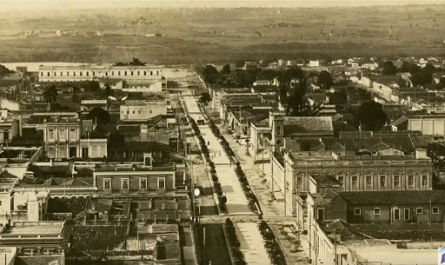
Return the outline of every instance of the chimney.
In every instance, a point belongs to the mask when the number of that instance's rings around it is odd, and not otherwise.
[[[19,137],[22,137],[23,136],[22,121],[22,115],[20,115],[19,118],[19,129],[18,127],[19,133]]]
[[[52,168],[53,164],[53,159],[50,159],[50,165]]]

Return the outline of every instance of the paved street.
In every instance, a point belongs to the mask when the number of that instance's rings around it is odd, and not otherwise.
[[[238,160],[241,164],[245,174],[254,193],[257,197],[263,212],[263,216],[283,216],[284,212],[277,202],[272,200],[270,184],[267,182],[266,178],[261,175],[263,175],[261,171],[263,165],[255,165],[253,162],[253,158],[246,154],[246,148],[244,145],[240,145],[236,140],[231,134],[227,133],[227,129],[226,129],[221,125],[218,127],[234,152]],[[265,173],[270,168],[269,164],[265,164]]]
[[[211,158],[215,165],[216,172],[222,187],[222,191],[226,194],[227,200],[227,209],[229,214],[252,214],[248,206],[248,203],[234,170],[235,169],[234,165],[230,165],[230,161],[219,141],[212,132],[208,124],[204,125],[198,125],[202,135],[206,143],[209,143],[208,147],[210,152]],[[191,93],[191,91],[185,91],[181,96],[186,109],[186,113],[191,117],[196,120],[204,118],[204,114],[200,112],[197,100]]]

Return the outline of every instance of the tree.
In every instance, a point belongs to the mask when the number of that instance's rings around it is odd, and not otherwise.
[[[244,61],[240,60],[238,60],[235,64],[235,66],[236,68],[240,68],[244,67],[245,63]]]
[[[217,70],[214,66],[210,65],[206,65],[202,70],[201,72],[203,76],[205,83],[213,85],[214,83],[215,85],[219,78],[219,74]]]
[[[53,85],[49,87],[43,92],[43,98],[44,98],[46,103],[48,103],[49,108],[51,108],[51,104],[56,101],[58,96],[58,92],[55,86],[56,85]]]
[[[13,73],[15,72],[9,69],[3,65],[0,64],[0,76],[3,76],[7,74]]]
[[[221,71],[221,74],[225,75],[229,75],[231,70],[230,67],[230,66],[231,65],[228,64],[224,65]]]
[[[362,130],[369,131],[380,131],[385,124],[388,120],[387,114],[385,113],[381,104],[371,100],[372,101],[367,101],[361,104],[357,111],[356,118],[360,125]]]
[[[445,145],[441,144],[443,143],[434,142],[427,145],[427,155],[432,161],[435,167],[443,167],[445,164]]]
[[[333,84],[333,80],[331,75],[328,71],[324,70],[320,72],[318,80],[319,84],[322,89],[329,89],[331,88]]]
[[[397,71],[397,69],[393,62],[391,61],[386,61],[383,66],[383,75],[396,75]]]
[[[93,121],[97,122],[98,125],[107,125],[110,121],[110,114],[105,110],[99,107],[94,107],[89,113],[90,118],[94,120]]]
[[[129,65],[136,66],[143,66],[147,64],[142,62],[138,59],[140,58],[135,58],[134,56],[132,60],[129,64]]]
[[[207,106],[210,101],[211,103],[212,99],[209,93],[205,92],[206,93],[201,93],[201,95],[199,99],[199,100],[203,105]]]
[[[258,79],[266,80],[270,80],[275,78],[278,77],[279,77],[280,73],[277,71],[269,69],[263,69],[265,70],[261,70],[258,75]]]
[[[280,81],[285,83],[289,83],[292,79],[301,79],[304,77],[304,73],[302,69],[298,67],[293,67],[284,71],[282,74]]]
[[[312,106],[305,98],[307,82],[307,77],[304,77],[299,80],[298,84],[294,86],[294,87],[291,91],[290,95],[287,100],[286,114],[289,116],[317,116],[321,108],[321,104],[315,103]]]
[[[114,93],[114,92],[110,86],[111,85],[107,84],[105,86],[104,93],[106,97],[107,98],[113,95]]]

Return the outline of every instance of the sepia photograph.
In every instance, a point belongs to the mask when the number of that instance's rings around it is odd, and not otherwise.
[[[12,1],[0,0],[0,265],[426,265],[445,264],[445,33],[445,1],[276,0],[258,1],[241,0],[115,1],[96,0]]]

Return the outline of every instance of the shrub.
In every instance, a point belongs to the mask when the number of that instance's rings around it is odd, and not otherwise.
[[[235,264],[238,265],[243,265],[247,264],[244,259],[244,256],[240,249],[241,244],[240,243],[239,239],[237,237],[235,228],[233,223],[228,217],[226,220],[225,226],[228,236],[232,250],[233,255],[235,260]]]

